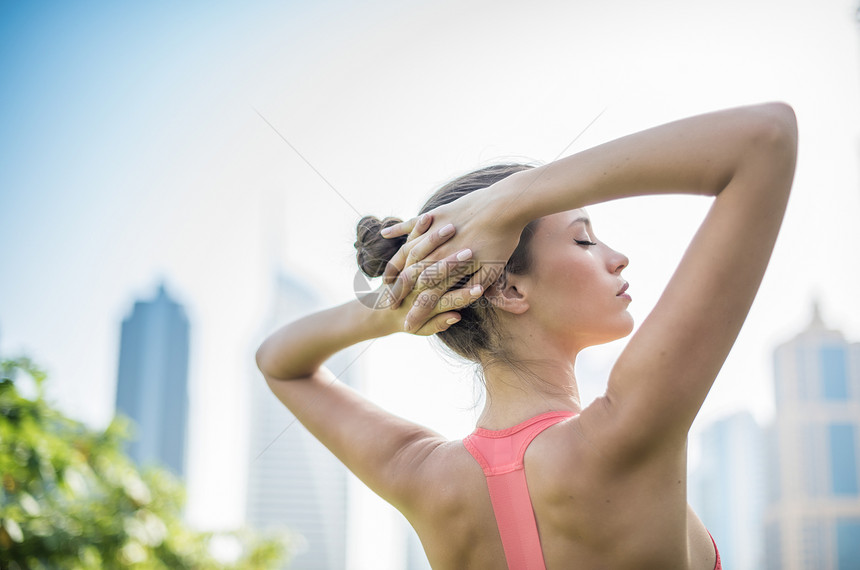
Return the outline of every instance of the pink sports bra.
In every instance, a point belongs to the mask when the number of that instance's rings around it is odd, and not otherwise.
[[[536,436],[549,427],[575,415],[571,412],[560,411],[543,413],[508,429],[496,430],[477,429],[463,440],[465,447],[480,465],[485,476],[508,567],[511,570],[545,570],[545,564],[533,509],[526,480],[523,460],[526,449]],[[720,556],[715,544],[716,559],[715,570],[721,570]]]

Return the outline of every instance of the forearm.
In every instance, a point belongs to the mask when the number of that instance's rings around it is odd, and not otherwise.
[[[386,319],[386,311],[369,309],[357,299],[307,316],[282,327],[263,342],[256,354],[257,365],[266,377],[283,380],[306,378],[315,372],[332,355],[356,343],[390,334],[395,331]]]
[[[779,104],[765,104],[710,113],[666,124],[621,138],[534,169],[518,173],[499,184],[504,210],[520,225],[549,214],[625,197],[654,194],[684,193],[716,196],[721,192],[746,163],[757,158],[755,151],[763,135],[779,129],[792,129],[793,122],[786,117],[792,112],[787,106]]]

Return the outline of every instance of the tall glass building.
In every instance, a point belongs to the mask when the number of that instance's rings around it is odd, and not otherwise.
[[[767,568],[787,570],[801,569],[834,570],[860,569],[860,401],[860,344],[846,342],[841,333],[826,328],[816,307],[810,324],[803,332],[776,349],[774,356],[776,417],[770,437],[768,502],[765,520]]]
[[[762,521],[765,502],[765,452],[764,431],[749,412],[738,412],[714,422],[703,431],[700,438],[701,460],[690,479],[691,503],[716,541],[725,568],[736,570],[761,570],[764,558]]]
[[[259,530],[275,528],[287,529],[295,535],[296,541],[291,548],[290,570],[335,570],[346,568],[347,536],[347,470],[323,445],[316,440],[274,396],[256,368],[251,381],[250,447],[246,515],[248,525]],[[287,273],[279,272],[265,334],[269,334],[279,327],[319,308],[322,302],[306,285]],[[356,374],[349,351],[343,351],[326,362],[326,366],[343,382],[353,385]]]
[[[116,412],[133,420],[133,436],[128,448],[129,455],[140,465],[157,464],[168,468],[180,477],[184,477],[188,418],[188,386],[189,324],[183,307],[169,297],[162,283],[155,298],[149,301],[137,301],[131,314],[122,322],[116,403]]]

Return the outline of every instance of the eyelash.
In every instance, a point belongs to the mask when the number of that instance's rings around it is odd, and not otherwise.
[[[586,246],[592,246],[597,245],[596,242],[589,241],[585,240],[580,240],[574,239],[575,243],[579,245]]]

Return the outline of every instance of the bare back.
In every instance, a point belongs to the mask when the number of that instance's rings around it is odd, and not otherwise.
[[[580,418],[575,417],[549,428],[531,443],[525,457],[526,473],[547,568],[569,568],[572,560],[581,568],[641,568],[714,569],[715,560],[714,547],[703,525],[688,507],[686,497],[686,454],[681,452],[672,457],[655,458],[632,469],[621,469],[612,458],[596,452],[602,442],[586,441],[579,427]],[[460,440],[438,444],[426,459],[416,483],[418,509],[407,515],[421,537],[433,569],[504,568],[506,563],[483,471]]]

